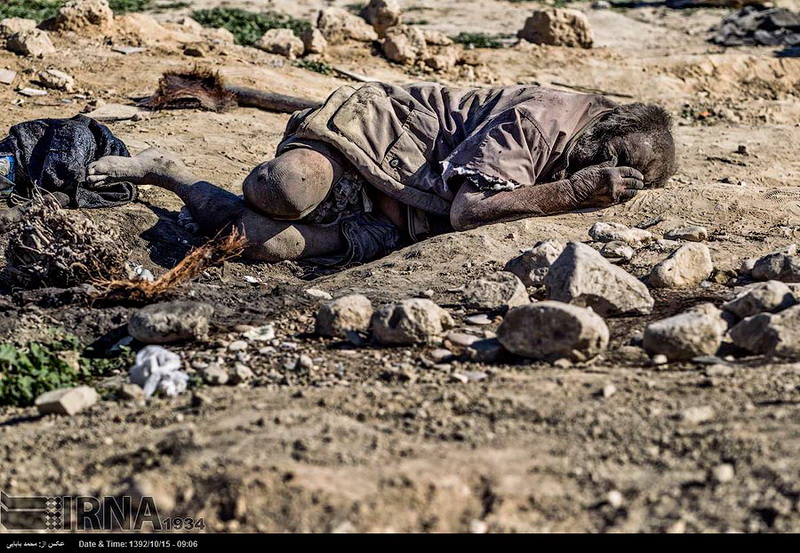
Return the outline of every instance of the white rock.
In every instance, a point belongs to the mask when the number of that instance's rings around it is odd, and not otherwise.
[[[428,51],[424,33],[418,27],[403,25],[390,28],[386,33],[382,43],[382,50],[387,59],[402,64],[412,64],[419,60],[428,57]]]
[[[399,24],[401,17],[401,10],[397,0],[370,0],[366,7],[362,10],[361,15],[369,24],[371,24],[379,36],[383,36],[388,28],[392,27]]]
[[[518,277],[509,272],[501,271],[483,278],[476,279],[466,285],[463,294],[464,303],[470,308],[494,310],[515,307],[530,303],[529,296],[525,287]]]
[[[736,346],[757,354],[789,358],[800,357],[800,305],[796,305],[775,314],[763,313],[743,319],[730,330],[730,336]]]
[[[664,236],[666,239],[673,240],[679,240],[695,242],[700,242],[708,240],[708,231],[705,227],[694,225],[683,227],[667,231]]]
[[[686,422],[693,424],[699,424],[713,420],[716,416],[714,408],[710,406],[699,406],[695,407],[691,407],[686,409],[681,412],[681,419]]]
[[[666,259],[654,267],[649,278],[651,286],[662,288],[678,288],[689,287],[698,285],[710,276],[714,268],[709,249],[703,244],[691,244],[683,245]]]
[[[576,361],[586,361],[603,352],[607,347],[609,339],[608,328],[602,318],[590,309],[553,301],[543,301],[515,308],[509,311],[498,330],[497,338],[508,351],[517,355],[534,359],[554,360],[564,358]]]
[[[733,465],[725,463],[715,466],[711,471],[711,481],[721,484],[731,482],[735,476],[735,470]]]
[[[373,27],[361,18],[343,9],[337,8],[327,8],[320,11],[317,20],[317,27],[325,37],[329,43],[334,44],[350,40],[365,42],[371,42],[377,40],[378,36]]]
[[[792,306],[798,303],[790,287],[779,281],[773,280],[751,286],[734,299],[724,304],[722,308],[742,319],[756,315],[763,312],[775,313]]]
[[[612,222],[597,222],[589,229],[588,233],[593,240],[601,242],[622,242],[629,245],[637,247],[653,240],[653,235],[649,231],[636,228],[631,228],[620,223]]]
[[[516,275],[522,282],[525,286],[532,287],[539,286],[544,283],[544,279],[552,264],[561,254],[564,248],[564,244],[555,240],[549,240],[536,243],[533,248],[523,252],[517,257],[512,259],[506,263],[504,270],[508,271]]]
[[[342,297],[320,306],[316,318],[316,332],[322,336],[334,338],[346,338],[350,332],[364,333],[368,331],[374,311],[371,301],[363,295],[354,294]]]
[[[54,69],[48,69],[38,73],[39,81],[47,88],[62,90],[68,92],[73,92],[75,85],[75,81],[72,76],[64,72]]]
[[[763,256],[756,261],[751,272],[752,278],[756,280],[778,280],[784,282],[795,283],[800,282],[800,259],[797,255],[797,246],[793,244]]]
[[[410,345],[418,343],[436,343],[445,331],[453,327],[454,323],[449,313],[428,299],[415,298],[405,300],[397,304],[384,306],[375,312],[372,318],[371,327],[375,339],[379,344],[388,345]]]
[[[623,242],[613,241],[605,244],[600,251],[602,256],[608,259],[630,261],[633,257],[636,251],[631,247]]]
[[[36,20],[30,19],[18,18],[14,17],[12,18],[7,18],[0,20],[0,39],[6,39],[20,32],[34,30],[37,26]]]
[[[591,48],[593,44],[593,34],[587,18],[582,12],[572,9],[549,8],[534,11],[531,17],[526,20],[524,28],[518,32],[518,37],[535,44],[544,44],[560,46]]]
[[[304,45],[306,55],[307,54],[322,54],[328,49],[328,41],[319,29],[315,28],[310,28],[303,32],[300,37]]]
[[[128,323],[128,330],[131,336],[141,342],[148,344],[162,344],[186,340],[198,340],[206,338],[209,330],[209,320],[214,311],[213,307],[206,303],[190,301],[175,301],[149,305],[141,309],[132,316]]]
[[[670,360],[687,360],[699,356],[715,354],[719,348],[727,329],[727,324],[722,317],[722,312],[712,304],[706,303],[695,307],[681,314],[655,322],[647,326],[644,333],[643,344],[644,348],[650,355],[663,354]]]
[[[51,41],[47,32],[37,29],[33,29],[20,32],[14,35],[7,40],[6,47],[9,50],[26,56],[39,57],[50,54],[55,53],[56,50]]]
[[[304,54],[305,47],[304,42],[298,37],[294,33],[291,29],[270,29],[254,44],[255,47],[264,51],[293,59]]]
[[[651,312],[654,305],[654,301],[645,285],[621,268],[612,264],[591,247],[578,242],[570,242],[559,257],[553,264],[545,279],[549,299],[571,303],[579,306],[590,307],[600,315],[647,314]]]
[[[87,386],[76,387],[59,389],[44,393],[36,398],[35,403],[41,413],[46,414],[50,413],[71,416],[93,405],[98,401],[99,397],[94,388]]]

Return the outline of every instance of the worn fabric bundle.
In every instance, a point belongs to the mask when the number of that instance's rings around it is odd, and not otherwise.
[[[124,182],[94,186],[86,182],[87,169],[91,163],[105,156],[131,157],[125,145],[107,127],[88,117],[78,115],[69,119],[39,119],[18,124],[10,128],[9,135],[0,142],[0,151],[14,154],[16,161],[15,184],[13,194],[24,199],[33,199],[37,191],[60,192],[67,195],[70,201],[69,207],[96,208],[118,206],[132,201],[136,196],[136,187],[130,183]]]

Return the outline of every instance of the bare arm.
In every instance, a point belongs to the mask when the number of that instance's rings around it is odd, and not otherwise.
[[[605,207],[631,199],[643,186],[643,177],[637,170],[627,167],[614,167],[607,163],[582,169],[567,179],[534,186],[526,186],[509,191],[493,192],[481,191],[473,184],[465,182],[458,191],[451,208],[450,219],[454,230],[465,230],[492,223],[503,222],[564,212],[583,207]]]

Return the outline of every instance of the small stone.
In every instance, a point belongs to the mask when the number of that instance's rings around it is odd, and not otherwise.
[[[463,297],[465,303],[469,308],[496,310],[510,308],[530,303],[529,297],[525,287],[518,277],[509,272],[501,271],[488,276],[474,280],[465,286]]]
[[[291,29],[270,29],[253,45],[257,48],[263,50],[269,53],[280,55],[292,59],[303,55],[305,48],[303,41],[295,35]]]
[[[298,357],[296,361],[295,368],[298,369],[310,370],[314,368],[314,364],[313,360],[309,355],[303,354]]]
[[[361,12],[361,17],[365,19],[375,30],[379,36],[383,37],[387,29],[399,24],[401,17],[401,10],[397,0],[370,0],[370,2],[365,6]]]
[[[758,258],[745,258],[742,262],[738,270],[738,274],[741,276],[750,276],[754,268]]]
[[[505,350],[499,340],[495,339],[486,339],[484,340],[478,340],[469,345],[466,351],[467,357],[474,362],[485,363],[496,363],[500,361],[504,354]]]
[[[333,297],[330,293],[325,291],[318,288],[309,288],[303,291],[305,295],[313,298],[319,300],[327,300],[329,301],[333,299]]]
[[[361,18],[343,9],[337,8],[327,8],[320,11],[318,17],[316,26],[325,37],[329,43],[334,44],[343,42],[349,40],[353,40],[363,42],[371,42],[377,40],[378,36],[373,27]]]
[[[333,338],[347,338],[349,333],[367,333],[374,311],[371,301],[365,296],[356,294],[342,297],[320,306],[316,318],[316,332],[321,336]]]
[[[735,476],[735,470],[733,465],[725,463],[716,466],[712,468],[710,476],[712,481],[716,483],[722,484],[731,482]]]
[[[252,370],[248,367],[238,362],[231,371],[230,374],[230,383],[236,385],[246,383],[253,379],[255,375]]]
[[[592,3],[591,8],[597,10],[604,10],[609,9],[613,6],[612,5],[609,1],[605,0],[596,0],[596,1]]]
[[[658,366],[668,364],[669,360],[667,356],[663,354],[657,354],[653,356],[651,360],[653,364],[654,365]]]
[[[7,41],[6,48],[11,51],[23,55],[35,57],[40,57],[57,52],[51,41],[47,32],[37,29],[22,31],[12,36]]]
[[[274,326],[272,323],[267,325],[261,326],[247,331],[242,335],[247,341],[262,342],[269,342],[274,339],[276,335]]]
[[[75,81],[73,77],[66,73],[55,69],[49,69],[38,73],[39,80],[44,87],[53,89],[62,90],[68,92],[73,92],[75,85]]]
[[[550,8],[533,11],[533,15],[526,20],[523,30],[519,30],[518,37],[535,44],[542,44],[573,47],[591,48],[593,44],[593,34],[588,19],[582,12],[572,9]]]
[[[430,358],[436,363],[440,363],[452,359],[454,356],[453,352],[447,349],[439,348],[435,349],[429,353]]]
[[[13,83],[17,76],[17,72],[10,70],[0,69],[0,84],[9,85]]]
[[[620,508],[624,502],[624,497],[620,492],[616,490],[611,490],[607,495],[607,501],[610,506],[616,509]]]
[[[233,342],[228,345],[228,350],[232,352],[241,352],[247,350],[248,346],[247,342],[243,340],[238,340]]]
[[[664,236],[666,239],[673,240],[680,240],[694,242],[702,242],[708,240],[708,231],[705,227],[694,225],[691,226],[683,227],[667,231]]]
[[[131,497],[131,502],[135,505],[146,505],[142,501],[143,497],[151,498],[157,508],[159,513],[171,513],[176,507],[175,495],[168,480],[164,476],[153,473],[148,474],[137,474],[130,478],[127,489],[123,492],[125,497]]]
[[[699,424],[713,420],[716,415],[714,408],[710,406],[699,406],[697,407],[691,407],[686,409],[681,412],[681,420],[693,424]]]
[[[470,334],[466,334],[461,332],[452,331],[447,334],[446,339],[454,345],[461,347],[468,347],[479,340],[479,338]]]
[[[485,314],[479,314],[477,315],[472,315],[465,318],[465,322],[470,325],[478,326],[482,326],[489,325],[493,322],[491,318]]]
[[[402,25],[393,27],[388,30],[382,43],[382,50],[387,59],[397,63],[410,65],[421,59],[428,57],[428,51],[424,33],[418,28],[414,26]]]
[[[547,288],[548,299],[566,302],[583,307],[589,307],[599,314],[605,316],[611,316],[629,314],[650,314],[654,305],[654,301],[645,285],[623,269],[612,264],[591,247],[579,242],[570,242],[559,257],[553,264],[544,281]]]
[[[207,406],[212,404],[213,400],[207,395],[203,393],[198,391],[193,391],[191,398],[191,406],[195,408],[199,408]]]
[[[424,57],[425,64],[433,70],[442,72],[451,70],[459,63],[459,51],[455,48],[441,48],[437,53],[430,53]]]
[[[423,28],[422,30],[427,44],[433,46],[449,46],[453,44],[453,41],[444,33],[431,29]]]
[[[107,0],[70,0],[63,5],[57,12],[54,23],[54,29],[60,31],[71,31],[76,32],[84,30],[88,28],[95,28],[101,30],[110,27],[113,23],[114,14],[109,5]]]
[[[736,346],[756,354],[791,358],[800,356],[800,305],[796,305],[777,313],[763,313],[743,319],[730,330],[731,339]]]
[[[744,292],[722,306],[723,309],[742,319],[766,312],[774,313],[779,312],[798,303],[791,289],[785,284],[779,281],[769,281],[751,286]]]
[[[622,224],[614,222],[597,222],[589,229],[588,233],[593,240],[600,242],[620,242],[637,247],[653,240],[653,235],[648,231],[642,229],[632,228]]]
[[[131,383],[122,383],[118,391],[118,395],[121,399],[128,400],[137,401],[141,401],[145,399],[145,395],[144,390],[141,386]]]
[[[214,311],[213,307],[206,303],[190,301],[174,301],[149,305],[141,309],[130,318],[128,325],[128,331],[133,338],[145,344],[162,344],[186,340],[201,340],[207,338],[209,327],[209,320]]]
[[[472,534],[484,534],[488,532],[489,526],[485,521],[477,519],[471,519],[469,526],[469,532]]]
[[[305,50],[305,54],[322,54],[328,49],[328,41],[319,29],[315,28],[309,28],[302,33],[300,37],[304,45]]]
[[[800,282],[800,257],[797,256],[797,246],[793,244],[770,253],[758,259],[755,263],[751,273],[752,278],[756,280],[778,280],[783,282],[794,283]]]
[[[559,358],[552,362],[553,368],[563,369],[565,370],[573,367],[573,363],[570,359],[564,358]]]
[[[27,88],[22,88],[17,91],[21,95],[29,97],[44,96],[48,94],[46,91],[38,89],[29,88],[25,87]]]
[[[601,255],[606,258],[612,260],[619,260],[630,261],[635,254],[635,250],[630,246],[623,242],[613,241],[605,244],[600,251]]]
[[[575,361],[587,361],[606,350],[609,339],[609,330],[602,318],[590,309],[553,301],[544,301],[515,308],[509,311],[498,330],[498,340],[509,351],[517,355],[534,359],[550,359],[565,358]]]
[[[229,373],[217,365],[212,365],[203,370],[202,375],[205,382],[213,386],[224,385],[229,381]]]
[[[85,386],[77,386],[79,387],[64,388],[46,392],[36,398],[35,403],[41,414],[55,414],[72,416],[85,409],[93,405],[98,401],[99,397],[96,391],[93,387]]]
[[[371,327],[375,340],[381,345],[410,345],[418,343],[429,343],[436,342],[443,333],[454,326],[453,320],[449,313],[428,299],[413,298],[405,300],[397,304],[384,306],[375,312],[371,321]]]
[[[617,389],[615,385],[611,384],[607,384],[609,385],[604,386],[601,392],[602,396],[607,399],[611,397],[617,393]]]
[[[670,360],[688,360],[698,356],[711,355],[717,352],[727,331],[728,325],[722,317],[722,312],[712,304],[706,303],[695,307],[681,314],[655,322],[647,326],[644,333],[643,347],[650,355],[663,354]]]
[[[709,277],[714,268],[709,249],[703,244],[692,243],[683,245],[665,260],[658,264],[652,269],[649,279],[652,286],[662,288],[684,288],[698,285]]]
[[[565,245],[555,240],[547,240],[535,244],[534,247],[521,253],[521,255],[508,261],[505,266],[504,270],[512,273],[518,277],[526,287],[531,287],[539,286],[544,283],[544,279],[552,264],[562,254]]]

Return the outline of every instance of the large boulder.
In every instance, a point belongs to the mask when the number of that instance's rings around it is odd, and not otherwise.
[[[609,316],[632,314],[649,314],[654,306],[654,301],[645,285],[623,269],[612,264],[591,247],[579,242],[570,242],[552,266],[544,280],[549,299],[591,308],[600,315]]]
[[[781,311],[798,303],[791,289],[785,284],[779,281],[768,281],[763,283],[759,283],[749,287],[734,299],[724,304],[723,309],[733,314],[738,318],[742,319],[766,312],[772,313]]]
[[[213,307],[207,303],[192,301],[175,301],[149,305],[141,309],[130,318],[128,325],[129,334],[138,341],[148,344],[161,344],[187,340],[194,340],[203,339],[207,336],[209,328],[209,320],[214,311]]]
[[[709,248],[703,244],[691,243],[682,246],[674,252],[665,260],[658,264],[652,269],[649,279],[651,285],[660,288],[684,288],[698,285],[710,276],[714,267]]]
[[[328,42],[333,44],[352,40],[364,42],[370,42],[378,39],[378,36],[373,27],[361,18],[342,9],[336,8],[327,8],[320,11],[317,21],[317,27],[324,36]]]
[[[651,355],[663,354],[670,360],[687,360],[699,356],[715,354],[719,348],[728,327],[722,316],[722,311],[709,303],[697,306],[681,314],[655,322],[647,326],[644,333],[643,344],[646,351]]]
[[[582,12],[572,9],[548,8],[535,11],[526,21],[523,29],[518,32],[518,37],[532,43],[559,46],[589,48],[593,47],[593,34],[587,18]]]
[[[800,357],[800,305],[796,305],[787,309],[775,314],[763,313],[744,319],[733,327],[730,331],[731,338],[736,346],[757,354],[793,358]]]
[[[544,301],[526,305],[510,310],[498,329],[497,338],[506,350],[517,355],[533,359],[552,361],[561,358],[565,358],[576,361],[587,361],[607,349],[609,338],[609,330],[604,320],[590,309],[553,301]]]
[[[110,7],[107,0],[68,0],[57,12],[54,24],[54,30],[79,32],[87,29],[104,30],[113,25],[113,12]]]
[[[438,342],[443,332],[455,326],[449,313],[428,299],[406,299],[398,304],[383,306],[374,313],[371,324],[374,339],[381,345],[408,345]]]
[[[564,247],[562,243],[555,240],[540,241],[532,248],[523,252],[518,256],[512,259],[506,263],[504,270],[512,273],[518,277],[525,286],[533,287],[542,285],[545,277],[549,271],[552,264],[559,257],[563,251]]]
[[[293,31],[288,29],[270,29],[253,45],[257,48],[270,53],[279,55],[293,59],[303,55],[305,48],[303,40],[295,35]]]
[[[324,304],[320,306],[316,319],[316,330],[319,335],[334,338],[346,338],[351,333],[367,333],[374,310],[371,301],[363,295],[354,294],[354,295],[345,296]]]
[[[386,30],[400,23],[401,15],[401,10],[397,0],[371,0],[367,6],[361,11],[361,15],[375,30],[380,37],[384,36]]]

